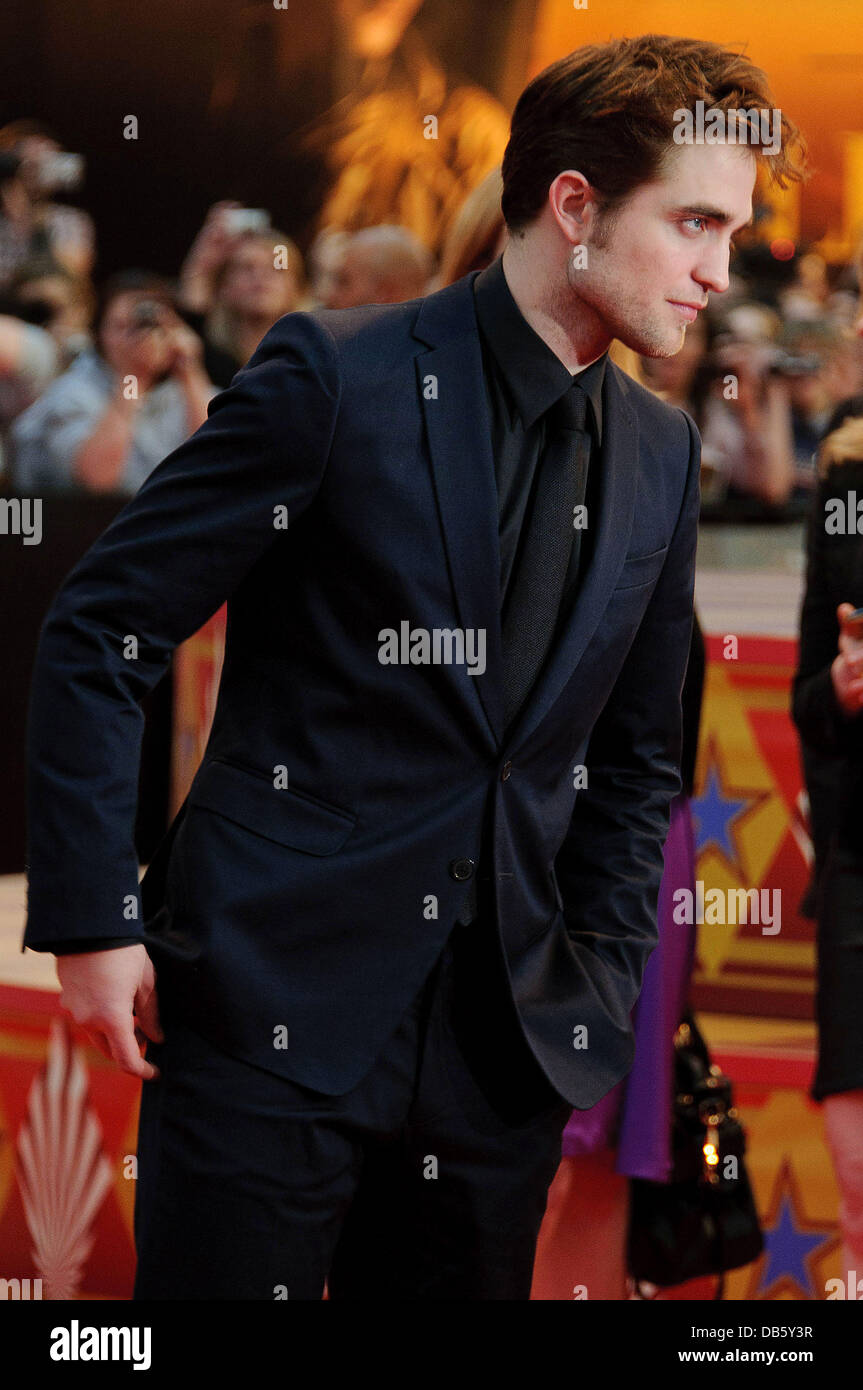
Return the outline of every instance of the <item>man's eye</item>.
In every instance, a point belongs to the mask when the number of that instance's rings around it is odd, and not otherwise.
[[[685,225],[690,225],[697,224],[697,229],[706,229],[707,225],[707,219],[704,217],[694,216],[683,220]]]

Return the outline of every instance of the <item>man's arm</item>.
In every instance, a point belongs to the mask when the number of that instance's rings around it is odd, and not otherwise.
[[[682,505],[661,574],[613,691],[594,728],[586,754],[587,786],[578,792],[571,822],[555,863],[569,937],[583,961],[590,952],[597,960],[585,966],[607,1010],[623,1030],[638,996],[647,960],[657,941],[656,905],[663,868],[663,848],[669,825],[670,802],[680,789],[681,721],[680,697],[690,649],[699,500],[700,440],[692,421],[685,415],[690,435],[689,469]]]
[[[64,581],[42,626],[33,674],[28,721],[28,921],[23,944],[111,938],[138,933],[138,864],[133,838],[143,720],[139,702],[167,670],[173,649],[200,628],[233,591],[277,536],[276,509],[286,507],[292,525],[319,488],[329,453],[340,391],[335,345],[329,333],[307,314],[288,314],[267,333],[246,368],[210,404],[206,422],[160,464]]]

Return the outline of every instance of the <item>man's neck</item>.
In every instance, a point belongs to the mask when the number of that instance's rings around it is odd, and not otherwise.
[[[549,263],[525,240],[518,242],[510,240],[503,251],[502,265],[508,287],[521,313],[530,326],[572,373],[580,372],[601,356],[608,348],[612,339],[593,313],[581,303],[566,279],[565,262],[556,273],[558,281],[536,273],[536,265]]]

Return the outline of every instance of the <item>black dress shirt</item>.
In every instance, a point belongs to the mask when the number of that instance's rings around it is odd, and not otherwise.
[[[501,569],[501,609],[507,595],[515,567],[515,560],[539,461],[546,442],[546,413],[576,380],[589,399],[587,419],[592,440],[590,454],[595,464],[602,439],[602,391],[607,353],[577,374],[571,372],[524,318],[509,289],[499,255],[474,281],[475,302],[483,355],[484,378],[492,425],[492,445],[498,492]],[[591,517],[595,515],[597,468],[589,463],[586,500],[588,525],[582,536],[579,572],[583,572],[591,530]]]
[[[499,503],[500,601],[502,613],[512,584],[520,544],[527,531],[526,523],[533,498],[538,464],[547,445],[547,413],[576,381],[589,400],[585,422],[590,439],[586,486],[587,528],[581,532],[577,566],[570,562],[560,607],[568,604],[588,562],[598,495],[598,456],[602,440],[602,391],[607,353],[574,375],[527,322],[510,292],[500,256],[474,280],[475,305],[480,332],[486,393],[490,411],[492,448]],[[485,851],[458,920],[464,926],[482,916],[479,905],[480,883],[488,884],[488,869],[482,869]]]
[[[501,560],[501,607],[513,576],[515,560],[535,477],[537,464],[545,445],[545,414],[576,379],[590,401],[587,416],[592,441],[588,469],[586,505],[588,525],[582,536],[578,575],[584,571],[592,529],[590,522],[595,513],[597,454],[602,438],[602,391],[607,353],[574,376],[524,318],[508,288],[500,255],[474,281],[475,304],[482,348],[484,382],[491,415],[493,453],[499,500],[499,529]],[[50,949],[56,954],[70,954],[137,944],[139,936],[119,936],[109,938],[54,942]]]

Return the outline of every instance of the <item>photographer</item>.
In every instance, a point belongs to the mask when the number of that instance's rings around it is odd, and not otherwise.
[[[298,246],[283,232],[270,226],[266,211],[246,208],[227,200],[212,206],[181,268],[178,283],[178,308],[185,321],[203,340],[205,366],[212,381],[222,389],[228,386],[236,372],[245,364],[266,332],[285,314],[309,306],[304,267]],[[284,261],[276,256],[277,248],[283,248]]]
[[[103,290],[96,325],[96,348],[83,352],[15,422],[11,432],[14,452],[13,480],[18,492],[76,489],[133,495],[158,462],[197,429],[206,419],[207,404],[216,390],[202,366],[202,342],[176,313],[170,289],[160,278],[134,270],[110,278]]]
[[[776,369],[777,354],[760,319],[768,313],[759,306],[740,306],[728,318],[725,331],[718,333],[711,357],[713,381],[706,398],[701,425],[704,458],[722,479],[728,498],[756,498],[772,506],[782,506],[791,496],[795,481],[794,437],[790,387],[787,376]]]
[[[57,373],[64,371],[79,353],[93,346],[91,327],[96,301],[95,290],[88,279],[74,276],[49,256],[41,256],[24,263],[14,275],[5,293],[0,293],[0,311],[21,321],[26,325],[33,325],[49,334],[55,345],[58,364]]]
[[[95,229],[92,218],[84,210],[53,199],[78,191],[83,183],[85,164],[83,155],[66,152],[50,130],[39,121],[17,120],[0,129],[0,287],[5,286],[18,268],[35,256],[49,256],[72,275],[85,278],[91,275],[95,258]]]

